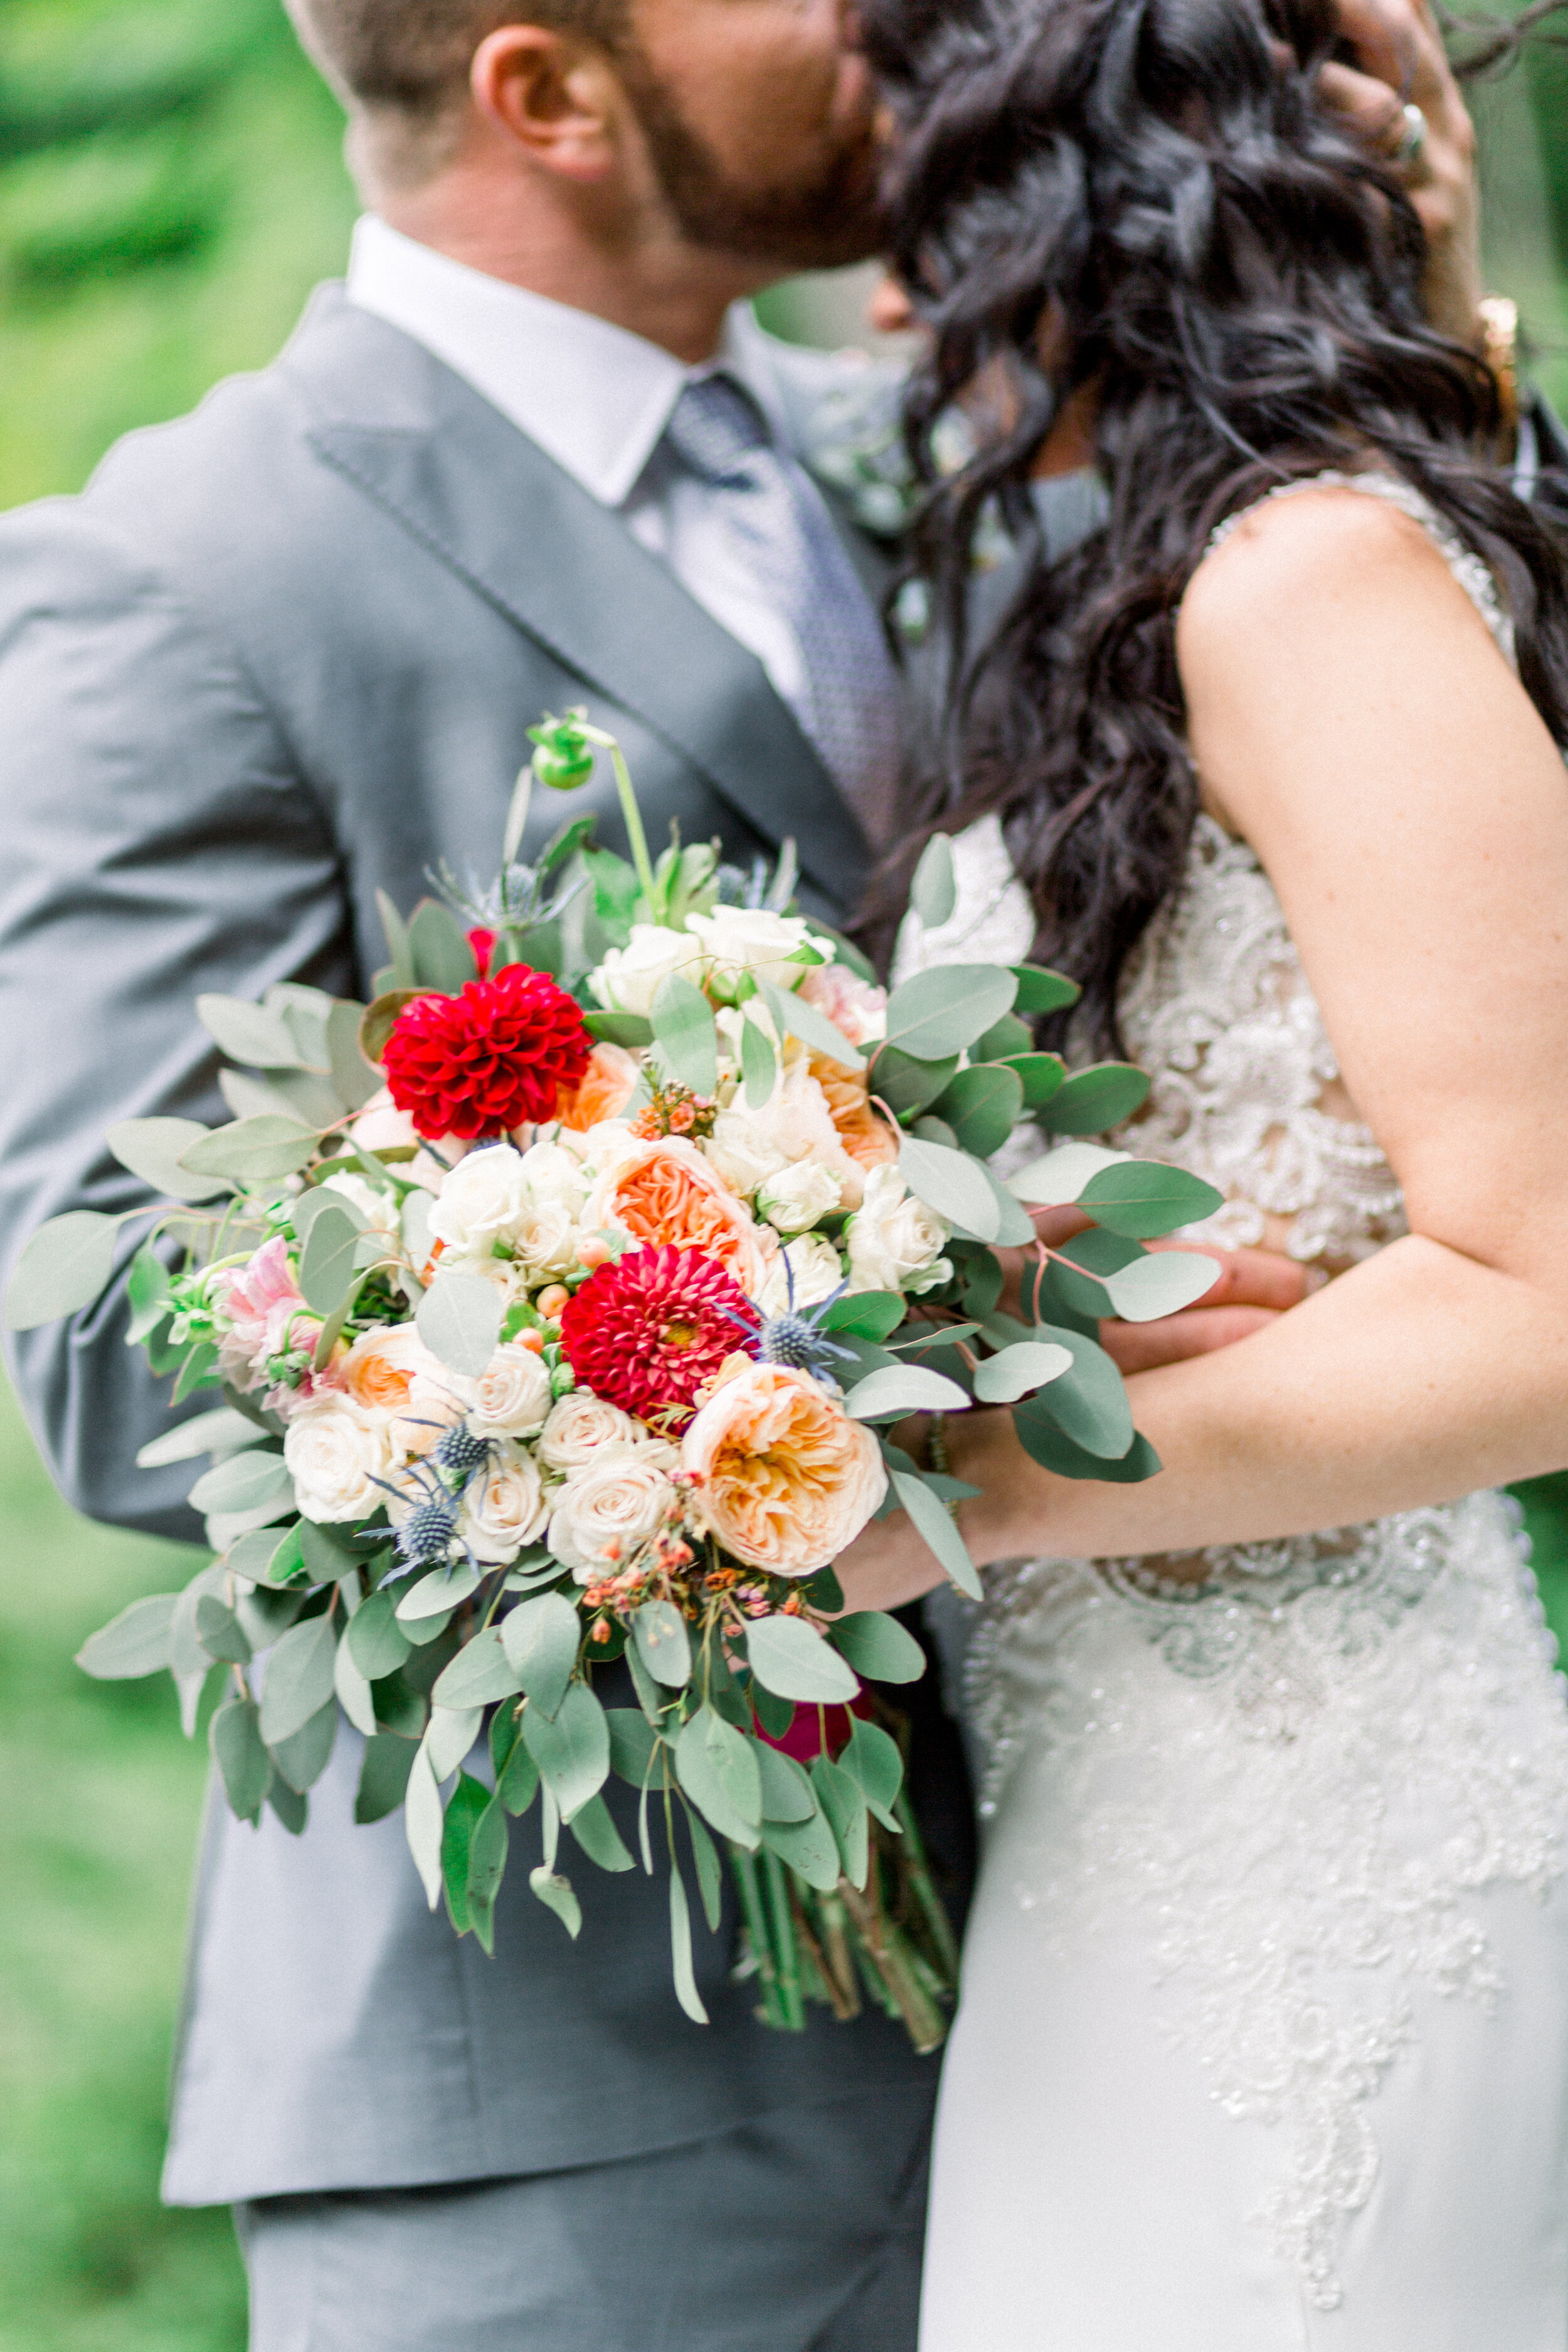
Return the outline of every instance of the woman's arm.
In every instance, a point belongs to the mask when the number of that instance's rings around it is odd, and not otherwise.
[[[1568,773],[1542,721],[1425,533],[1394,510],[1355,491],[1325,489],[1275,502],[1247,522],[1197,575],[1182,614],[1178,644],[1195,759],[1210,807],[1254,845],[1275,883],[1357,1112],[1373,1129],[1405,1190],[1411,1233],[1249,1339],[1202,1359],[1139,1374],[1129,1383],[1135,1417],[1166,1465],[1157,1479],[1127,1487],[1061,1480],[1027,1461],[1005,1414],[965,1414],[949,1424],[954,1468],[987,1491],[963,1508],[963,1528],[979,1560],[1044,1551],[1096,1556],[1181,1550],[1350,1523],[1554,1468],[1568,1455]],[[900,1518],[871,1530],[845,1563],[852,1605],[908,1597],[939,1580]]]

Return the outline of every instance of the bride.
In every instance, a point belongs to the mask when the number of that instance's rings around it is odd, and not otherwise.
[[[977,521],[994,500],[1034,552],[1012,613],[953,698],[931,810],[958,839],[959,908],[940,934],[904,923],[899,965],[1039,954],[1082,981],[1072,1052],[1123,1045],[1153,1079],[1149,1112],[1113,1140],[1192,1167],[1226,1196],[1211,1232],[1287,1250],[1331,1276],[1301,1307],[1227,1350],[1132,1379],[1134,1415],[1165,1465],[1145,1485],[1075,1483],[1026,1459],[1003,1412],[950,1421],[952,1468],[984,1491],[961,1511],[988,1600],[958,1632],[964,1706],[984,1758],[986,1848],[941,2104],[922,2336],[928,2352],[1563,2352],[1568,2335],[1568,1713],[1503,1483],[1568,1460],[1568,548],[1483,463],[1499,419],[1486,371],[1422,323],[1420,234],[1399,179],[1336,129],[1314,96],[1333,26],[1313,0],[870,0],[862,23],[896,118],[896,257],[933,338],[914,419],[926,443],[956,396],[984,406],[973,459],[937,491],[922,543],[937,616],[960,613]],[[851,1607],[903,1602],[938,1580],[906,1520],[871,1529],[844,1566]],[[1031,477],[1094,465],[1103,525],[1058,561],[1029,529]]]

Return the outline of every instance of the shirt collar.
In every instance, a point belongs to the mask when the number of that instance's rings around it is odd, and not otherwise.
[[[612,322],[476,270],[397,232],[375,215],[366,215],[356,225],[348,273],[347,299],[406,332],[459,374],[603,504],[622,506],[642,474],[687,383],[722,365],[753,392],[776,433],[784,423],[761,331],[740,305],[731,312],[715,361],[689,370],[668,352]]]

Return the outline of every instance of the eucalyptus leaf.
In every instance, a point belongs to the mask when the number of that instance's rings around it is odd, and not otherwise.
[[[981,1063],[960,1072],[933,1105],[936,1114],[952,1129],[961,1149],[984,1160],[1006,1143],[1024,1109],[1024,1090],[1022,1077],[1005,1064]]]
[[[380,1071],[371,1066],[361,1050],[360,1036],[365,1008],[354,1000],[336,1000],[333,1003],[326,1024],[326,1037],[332,1083],[346,1107],[354,1112],[363,1108],[383,1084]]]
[[[743,1733],[723,1720],[711,1706],[704,1706],[684,1725],[674,1744],[677,1773],[686,1793],[719,1833],[754,1852],[762,1817],[761,1776],[753,1744]]]
[[[282,1507],[292,1496],[292,1481],[280,1452],[250,1448],[220,1463],[194,1482],[189,1497],[192,1507],[204,1514],[240,1515]]]
[[[415,1741],[378,1730],[365,1743],[354,1807],[355,1823],[367,1826],[396,1811],[405,1801],[417,1749]]]
[[[309,1307],[324,1318],[334,1313],[357,1283],[356,1258],[363,1224],[349,1213],[347,1203],[330,1202],[314,1218],[300,1260],[300,1288]]]
[[[635,1868],[634,1858],[622,1839],[602,1794],[594,1796],[574,1813],[568,1826],[575,1840],[595,1864],[607,1873],[616,1874]]]
[[[530,1886],[535,1896],[560,1918],[574,1940],[579,1936],[582,1923],[581,1908],[569,1880],[542,1864],[530,1873]]]
[[[206,1136],[207,1129],[199,1122],[175,1118],[151,1118],[123,1121],[107,1129],[105,1140],[117,1160],[159,1193],[193,1204],[214,1199],[229,1189],[226,1181],[195,1176],[180,1165],[180,1154]]]
[[[829,1638],[860,1676],[878,1683],[904,1684],[919,1681],[927,1670],[927,1657],[919,1641],[893,1615],[883,1612],[860,1612],[837,1619],[830,1628]]]
[[[1042,1399],[1028,1400],[1014,1409],[1014,1428],[1026,1452],[1042,1466],[1058,1475],[1104,1483],[1138,1483],[1156,1474],[1162,1466],[1158,1455],[1141,1434],[1136,1435],[1124,1456],[1110,1460],[1076,1444],[1045,1412]]]
[[[295,1239],[302,1246],[307,1245],[318,1220],[328,1213],[347,1217],[359,1234],[365,1230],[367,1221],[358,1205],[340,1192],[323,1183],[313,1186],[300,1193],[291,1205],[289,1214]]]
[[[1077,1003],[1081,992],[1078,985],[1061,974],[1029,963],[1011,966],[1017,986],[1016,1009],[1022,1014],[1036,1016],[1067,1008]]]
[[[235,1612],[216,1594],[204,1593],[196,1599],[195,1612],[195,1632],[202,1647],[215,1662],[244,1665],[251,1662],[251,1645]]]
[[[1129,1065],[1108,1063],[1078,1070],[1068,1078],[1047,1105],[1040,1123],[1057,1134],[1090,1135],[1106,1132],[1131,1117],[1147,1098],[1150,1082],[1145,1075]]]
[[[563,1593],[552,1592],[521,1602],[502,1620],[500,1633],[504,1653],[531,1704],[529,1712],[554,1717],[563,1704],[575,1666],[583,1629],[575,1608]]]
[[[1016,1068],[1019,1057],[1032,1057],[1034,1050],[1034,1037],[1030,1025],[1015,1012],[1005,1015],[975,1043],[971,1052],[971,1059],[977,1064],[1005,1062]],[[1040,1059],[1052,1060],[1057,1057],[1047,1055]]]
[[[595,1040],[616,1045],[632,1052],[646,1047],[652,1043],[654,1034],[651,1023],[642,1015],[595,1009],[584,1013],[584,1025]]]
[[[401,986],[377,995],[364,1011],[359,1025],[358,1045],[362,1058],[378,1073],[387,1042],[399,1016],[407,1006],[432,992],[407,986]]]
[[[174,1306],[169,1272],[153,1242],[146,1243],[134,1254],[126,1277],[126,1293],[132,1311],[124,1336],[126,1346],[136,1346],[150,1341],[169,1318]]]
[[[748,1622],[745,1635],[748,1659],[754,1677],[776,1696],[808,1704],[845,1704],[858,1694],[859,1684],[852,1666],[803,1618],[778,1614]]]
[[[532,1703],[524,1710],[521,1735],[566,1823],[602,1787],[610,1771],[609,1734],[603,1706],[583,1682],[569,1686],[552,1720]]]
[[[885,1828],[896,1834],[901,1834],[893,1809],[903,1784],[903,1761],[896,1741],[878,1725],[858,1717],[852,1723],[850,1739],[837,1759],[838,1766],[856,1782],[868,1806]]]
[[[237,1819],[258,1823],[273,1769],[259,1730],[258,1711],[254,1702],[236,1695],[224,1702],[214,1713],[208,1728],[209,1748],[221,1779],[229,1807]]]
[[[73,1313],[95,1301],[112,1277],[118,1232],[127,1214],[114,1216],[78,1210],[49,1220],[35,1231],[26,1243],[5,1293],[5,1328],[14,1331],[29,1329]]]
[[[1155,1238],[1214,1214],[1225,1203],[1218,1190],[1185,1170],[1150,1160],[1130,1159],[1096,1173],[1078,1196],[1079,1203],[1099,1224],[1120,1234],[1140,1240]]]
[[[900,1503],[919,1533],[954,1584],[972,1599],[984,1600],[984,1589],[962,1536],[945,1504],[919,1475],[893,1471],[890,1481]]]
[[[260,1720],[262,1735],[268,1748],[274,1750],[305,1725],[334,1696],[333,1669],[336,1643],[331,1617],[323,1614],[293,1625],[278,1642],[268,1658]]]
[[[898,1168],[912,1193],[940,1216],[980,1242],[995,1243],[1002,1221],[995,1195],[983,1168],[966,1155],[943,1144],[908,1137],[900,1150]]]
[[[238,1411],[223,1405],[194,1415],[141,1448],[135,1457],[137,1467],[152,1469],[168,1466],[210,1453],[229,1453],[258,1444],[268,1434]]]
[[[334,1662],[334,1688],[339,1703],[353,1727],[368,1739],[377,1735],[377,1723],[374,1695],[370,1682],[357,1664],[348,1639],[344,1638],[338,1643]]]
[[[450,1370],[471,1378],[484,1373],[499,1342],[503,1302],[499,1289],[481,1276],[441,1272],[420,1300],[416,1318],[417,1330],[426,1346]]]
[[[640,1790],[652,1778],[651,1768],[658,1744],[658,1736],[640,1711],[627,1708],[612,1708],[605,1711],[610,1739],[612,1769],[621,1780]]]
[[[672,1689],[684,1688],[691,1675],[691,1648],[686,1622],[679,1611],[669,1601],[655,1601],[644,1604],[632,1618],[632,1634],[646,1667],[657,1681]]]
[[[709,2023],[709,2017],[697,1989],[693,1963],[689,1904],[679,1870],[672,1853],[670,1861],[669,1900],[673,1978],[678,2000],[688,2018],[700,2024]]]
[[[438,1784],[432,1769],[427,1749],[428,1732],[417,1749],[408,1778],[405,1804],[405,1837],[427,1895],[428,1908],[435,1911],[442,1892],[441,1848],[445,1816]]]
[[[201,993],[195,998],[196,1015],[214,1040],[233,1061],[249,1066],[267,1068],[304,1067],[306,1063],[282,1014],[247,1000],[218,993]]]
[[[1133,1427],[1126,1388],[1118,1367],[1098,1342],[1063,1327],[1037,1326],[1038,1343],[1068,1351],[1072,1360],[1070,1369],[1048,1384],[1035,1400],[1040,1417],[1063,1430],[1075,1444],[1107,1460],[1121,1460],[1132,1442]]]
[[[676,1081],[710,1100],[717,1093],[717,1031],[712,1012],[702,992],[678,972],[671,972],[660,983],[652,1002],[651,1017],[655,1040]]]
[[[895,1047],[883,1046],[877,1051],[869,1080],[870,1090],[898,1118],[906,1119],[924,1110],[944,1094],[959,1073],[961,1058],[957,1054],[937,1060],[921,1060]]]
[[[539,1768],[520,1736],[513,1747],[498,1780],[498,1792],[508,1811],[514,1816],[521,1816],[531,1808],[539,1786]]]
[[[703,1822],[689,1808],[686,1818],[705,1920],[710,1933],[717,1934],[721,1927],[723,1913],[723,1873],[716,1847]]]
[[[435,899],[421,900],[409,921],[407,936],[416,986],[452,995],[478,977],[475,958],[463,927],[450,910]]]
[[[372,1683],[401,1668],[411,1654],[411,1647],[395,1619],[394,1596],[385,1591],[369,1594],[351,1621],[344,1641],[360,1673]]]
[[[1008,1188],[1020,1201],[1042,1206],[1075,1204],[1090,1181],[1104,1171],[1131,1164],[1131,1155],[1091,1144],[1068,1142],[1027,1163],[1008,1180]]]
[[[879,1341],[888,1339],[901,1324],[908,1311],[908,1303],[900,1293],[887,1291],[864,1291],[840,1297],[826,1307],[822,1318],[822,1328],[831,1334],[853,1334]]]
[[[268,1743],[274,1769],[295,1792],[303,1795],[320,1780],[330,1760],[338,1730],[340,1716],[335,1689],[330,1698],[305,1724],[287,1738]]]
[[[758,982],[759,991],[780,1034],[794,1034],[813,1052],[855,1070],[864,1066],[866,1057],[817,1008],[801,1000],[795,992],[782,990],[764,977]]]
[[[1026,1394],[1073,1371],[1075,1359],[1066,1345],[1027,1341],[1009,1347],[981,1362],[974,1375],[975,1400],[989,1404],[1013,1403]]]
[[[170,1643],[173,1615],[180,1595],[171,1592],[148,1596],[131,1603],[108,1624],[89,1637],[74,1661],[85,1673],[97,1679],[132,1679],[168,1668],[170,1662]]]
[[[472,1749],[480,1729],[483,1710],[475,1705],[453,1709],[434,1706],[426,1738],[427,1759],[437,1781],[442,1781],[460,1767]]]
[[[285,1177],[303,1168],[318,1150],[319,1134],[296,1120],[275,1115],[243,1119],[211,1131],[182,1155],[182,1165],[193,1174],[227,1176],[247,1183]]]
[[[415,1582],[395,1602],[395,1616],[405,1626],[438,1615],[445,1615],[477,1591],[480,1580],[478,1570],[466,1561],[448,1569],[434,1569]]]
[[[758,1024],[748,1019],[743,1021],[742,1032],[742,1064],[747,1108],[755,1111],[763,1108],[771,1098],[776,1084],[778,1066],[774,1045]]]
[[[850,1387],[843,1405],[849,1417],[861,1421],[900,1417],[921,1412],[954,1412],[967,1410],[972,1399],[956,1382],[930,1369],[910,1364],[901,1364],[871,1372]]]
[[[462,1646],[437,1680],[430,1696],[436,1706],[457,1709],[483,1706],[516,1695],[522,1688],[521,1677],[503,1649],[500,1631],[491,1625]]]
[[[816,1801],[806,1774],[795,1759],[763,1743],[758,1743],[755,1750],[760,1774],[763,1822],[787,1822],[809,1820],[816,1809]]]
[[[910,906],[927,930],[939,929],[951,921],[956,906],[957,894],[952,843],[946,834],[933,834],[916,865],[910,885]]]
[[[920,972],[893,991],[887,1006],[886,1044],[921,1060],[938,1060],[965,1050],[1013,1008],[1019,986],[1014,973],[993,964],[948,964]]]
[[[1065,1081],[1066,1066],[1061,1057],[1054,1054],[1031,1052],[1008,1056],[1008,1066],[1019,1076],[1026,1110],[1038,1109],[1050,1101]]]
[[[1176,1313],[1196,1303],[1213,1288],[1223,1269],[1217,1260],[1197,1254],[1174,1250],[1145,1255],[1107,1278],[1106,1286],[1113,1315],[1129,1322],[1146,1322]]]
[[[825,1815],[837,1843],[842,1870],[853,1886],[864,1888],[868,1874],[869,1858],[868,1809],[864,1796],[855,1779],[845,1769],[821,1755],[812,1763],[811,1777]]]
[[[765,1820],[761,1832],[763,1845],[784,1862],[819,1893],[831,1894],[837,1889],[841,1874],[841,1858],[837,1838],[823,1811],[815,1805],[809,1819],[787,1822]]]
[[[505,1809],[498,1799],[491,1797],[473,1825],[468,1847],[465,1899],[471,1925],[486,1952],[493,1950],[493,1909],[507,1863],[510,1835]]]

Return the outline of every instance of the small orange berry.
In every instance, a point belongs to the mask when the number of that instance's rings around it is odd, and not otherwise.
[[[543,1332],[534,1328],[524,1328],[518,1336],[517,1344],[532,1352],[542,1353],[545,1343]]]
[[[563,1285],[555,1284],[550,1286],[539,1294],[535,1301],[536,1310],[549,1320],[557,1319],[564,1308],[570,1302],[571,1294]]]

